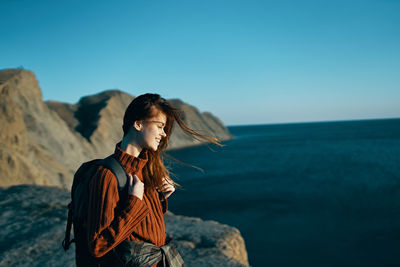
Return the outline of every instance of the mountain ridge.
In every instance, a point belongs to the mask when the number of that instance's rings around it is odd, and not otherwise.
[[[105,157],[114,152],[116,142],[121,140],[123,135],[122,122],[125,109],[135,97],[118,89],[106,90],[90,95],[81,97],[78,102],[73,104],[56,101],[43,101],[41,89],[34,73],[23,69],[0,70],[0,122],[3,126],[0,135],[0,171],[7,175],[0,178],[0,186],[8,186],[22,184],[52,185],[69,188],[72,182],[73,174],[80,164],[91,159]],[[181,109],[184,122],[193,129],[207,135],[214,136],[222,140],[229,140],[233,137],[219,119],[209,112],[200,112],[197,108],[178,99],[167,100],[174,106]],[[203,144],[187,135],[175,123],[167,150]]]

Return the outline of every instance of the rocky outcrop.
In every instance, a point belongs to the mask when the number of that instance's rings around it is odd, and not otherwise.
[[[227,140],[232,138],[232,135],[228,132],[226,128],[220,120],[209,112],[200,113],[196,107],[190,105],[183,102],[179,99],[171,99],[167,101],[169,101],[173,106],[182,110],[183,114],[183,119],[186,124],[193,129],[198,131],[202,134],[215,136],[221,140]],[[171,137],[170,142],[171,148],[180,148],[198,144],[202,144],[198,141],[190,138],[176,125],[175,125],[173,133]]]
[[[57,113],[65,122],[71,131],[84,138],[89,144],[97,157],[104,157],[114,151],[115,143],[121,140],[123,134],[122,127],[123,116],[126,108],[134,97],[118,90],[108,90],[95,95],[82,97],[77,104],[70,104],[53,101],[46,102],[47,106],[53,111]]]
[[[73,173],[83,158],[92,156],[94,152],[90,144],[79,135],[69,130],[68,126],[55,112],[51,111],[43,101],[37,80],[32,72],[21,70],[8,70],[0,72],[0,120],[1,129],[0,134],[0,171],[2,175],[0,179],[0,186],[6,186],[24,183],[31,184],[54,185],[66,187],[70,186]]]
[[[105,91],[95,95],[82,97],[78,103],[74,104],[62,103],[54,101],[43,102],[41,93],[37,79],[32,72],[20,69],[0,70],[0,173],[4,174],[0,178],[0,186],[7,186],[23,184],[54,185],[69,189],[72,182],[73,174],[81,163],[90,159],[104,157],[113,152],[115,145],[122,137],[122,120],[125,109],[134,97],[118,90]],[[171,104],[182,109],[185,123],[193,129],[205,134],[215,136],[221,140],[233,138],[218,118],[207,112],[200,113],[198,109],[185,103],[178,99],[171,99]],[[169,150],[199,144],[199,142],[184,134],[176,124],[171,135]]]
[[[166,227],[168,235],[172,238],[177,245],[179,252],[182,253],[184,260],[189,264],[186,266],[249,266],[248,259],[243,238],[242,238],[238,229],[230,226],[221,224],[215,221],[204,221],[199,218],[180,216],[167,212],[167,216],[165,216]]]
[[[65,233],[66,215],[66,206],[69,200],[69,193],[65,190],[60,188],[30,185],[11,186],[6,189],[0,189],[0,248],[0,266],[75,266],[74,257],[74,243],[66,253],[60,245]],[[238,229],[212,221],[202,221],[201,219],[182,216],[177,216],[167,212],[165,219],[167,235],[171,237],[187,266],[193,267],[208,266],[220,266],[238,267],[249,266],[243,240]]]

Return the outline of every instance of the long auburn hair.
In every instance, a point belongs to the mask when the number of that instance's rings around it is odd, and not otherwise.
[[[136,120],[144,120],[149,119],[158,115],[158,112],[163,112],[166,116],[166,124],[164,128],[167,137],[162,138],[157,150],[143,148],[147,150],[148,160],[147,164],[143,168],[143,177],[146,190],[160,188],[161,188],[164,176],[168,182],[176,186],[180,186],[170,178],[170,171],[165,166],[163,162],[164,155],[165,156],[181,163],[186,164],[166,154],[163,150],[167,148],[174,124],[176,122],[182,130],[193,138],[203,143],[209,142],[224,147],[216,137],[201,134],[187,126],[182,119],[182,111],[179,109],[174,107],[165,99],[158,94],[146,93],[133,99],[127,108],[124,115],[122,128],[125,136],[133,125]],[[190,165],[195,168],[197,167]]]

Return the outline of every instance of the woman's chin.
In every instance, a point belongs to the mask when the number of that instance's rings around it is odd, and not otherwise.
[[[159,146],[159,144],[157,144],[152,146],[151,145],[151,149],[154,151],[157,151]]]

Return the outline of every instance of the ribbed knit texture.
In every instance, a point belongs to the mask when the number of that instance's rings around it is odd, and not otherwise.
[[[118,184],[116,179],[110,170],[100,167],[92,178],[90,185],[88,219],[88,233],[89,249],[94,256],[99,257],[104,255],[113,248],[126,239],[131,240],[150,242],[158,246],[164,246],[166,237],[164,219],[164,215],[167,208],[167,200],[161,201],[157,190],[150,190],[147,194],[145,190],[142,200],[135,196],[128,196],[126,201],[123,205],[119,203]],[[132,174],[136,174],[143,183],[142,170],[148,160],[147,151],[142,151],[138,157],[131,156],[120,148],[120,142],[116,146],[113,156],[120,161],[127,173]]]

